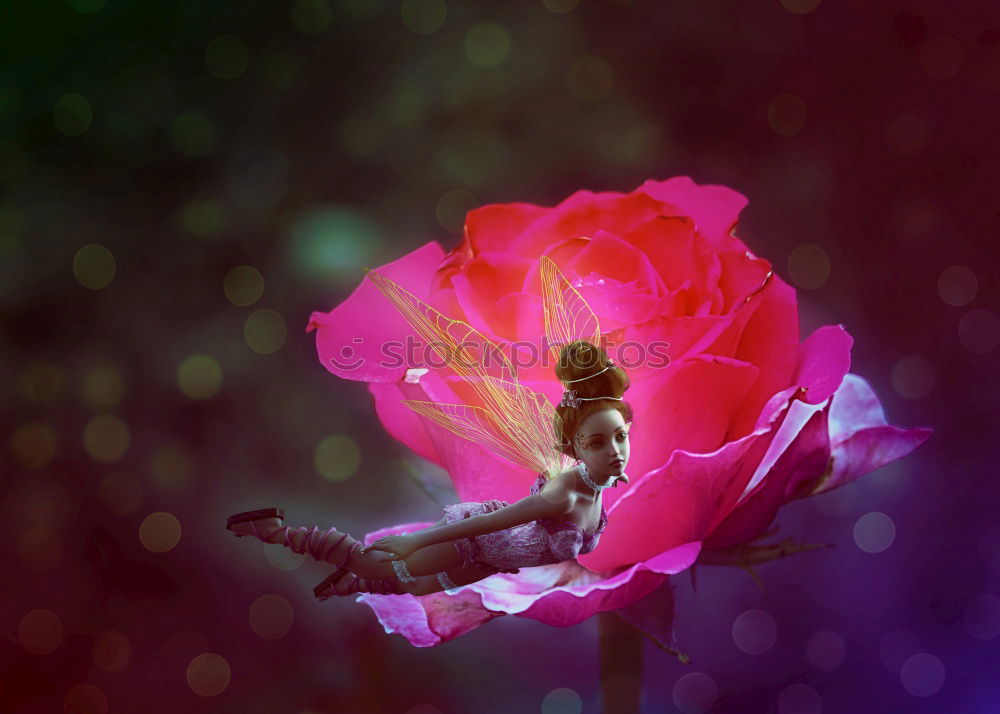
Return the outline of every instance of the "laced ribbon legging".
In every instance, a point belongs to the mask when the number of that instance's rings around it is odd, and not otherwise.
[[[311,528],[301,527],[294,529],[284,525],[284,545],[296,553],[307,554],[319,561],[334,563],[338,568],[345,568],[354,550],[363,547],[361,542],[355,539],[348,534],[339,532],[336,528],[332,527],[320,536],[320,527],[315,526]],[[337,550],[346,540],[350,544],[339,564],[333,557]]]

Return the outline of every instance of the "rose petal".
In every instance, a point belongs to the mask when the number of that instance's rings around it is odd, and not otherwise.
[[[623,194],[614,192],[593,193],[588,191],[578,191],[544,215],[538,218],[510,243],[508,249],[522,255],[534,258],[549,251],[551,247],[563,241],[583,237],[592,237],[599,229],[620,236],[633,230],[655,216],[666,212],[669,208],[644,193]],[[557,257],[552,258],[561,266]]]
[[[505,252],[513,240],[537,219],[549,213],[553,209],[525,203],[490,204],[467,212],[465,224],[465,240],[470,246],[473,255],[485,252]]]
[[[585,567],[600,571],[647,559],[683,543],[703,539],[731,511],[780,425],[797,388],[791,388],[774,396],[761,415],[761,421],[753,432],[710,453],[695,453],[679,449],[673,452],[664,466],[648,472],[632,483],[608,510],[608,524],[595,551],[577,558]]]
[[[813,494],[822,493],[854,480],[910,453],[924,443],[933,434],[933,429],[925,427],[899,427],[888,424],[881,404],[867,381],[859,375],[848,373],[833,398],[830,413],[830,439],[833,446],[832,456],[833,466],[831,474],[814,489]]]
[[[683,571],[696,561],[701,545],[700,541],[684,544],[604,579],[589,582],[582,586],[566,586],[549,589],[539,596],[529,599],[524,596],[512,596],[491,591],[483,592],[483,603],[488,609],[498,610],[541,621],[554,626],[567,626],[579,623],[597,613],[626,606],[643,598],[663,583],[665,576]]]
[[[387,362],[382,349],[390,341],[400,342],[412,333],[411,328],[390,302],[370,280],[365,279],[346,300],[329,312],[313,312],[305,331],[317,330],[316,345],[320,361],[331,373],[346,379],[373,382],[393,382],[401,379],[407,365],[395,366],[392,361]],[[432,242],[376,270],[398,283],[421,299],[426,299],[431,277],[443,258],[444,252],[438,243]]]
[[[510,340],[517,339],[513,324],[509,322],[508,317],[498,311],[498,303],[504,296],[521,286],[525,275],[537,261],[507,253],[482,253],[465,264],[463,272],[451,277],[456,297],[470,325],[491,338],[497,336]]]
[[[625,396],[633,408],[636,431],[628,471],[640,476],[651,469],[662,467],[676,449],[684,449],[691,452],[713,452],[724,443],[732,415],[758,376],[759,371],[756,366],[728,358],[700,355],[674,362],[655,379],[631,381],[636,391],[632,397],[632,388]],[[606,504],[610,508],[619,496],[605,491]],[[677,541],[673,544],[700,539],[693,537]]]
[[[853,339],[846,331],[843,325],[818,327],[799,347],[798,363],[793,382],[807,388],[802,400],[812,404],[818,404],[827,400],[839,387],[850,368]]]
[[[688,568],[697,558],[702,544],[695,542],[682,545],[645,563],[639,563],[607,577],[591,573],[572,561],[553,565],[522,569],[519,574],[498,574],[464,587],[456,594],[438,593],[424,596],[364,594],[357,600],[370,606],[387,633],[400,633],[416,647],[433,646],[454,638],[500,615],[511,614],[538,620],[554,626],[567,626],[579,623],[598,612],[627,606],[639,600],[663,583],[668,576]],[[396,526],[372,533],[364,540],[369,543],[385,535],[402,532],[406,527]]]
[[[762,407],[774,393],[789,386],[798,360],[799,338],[799,321],[795,291],[774,274],[765,288],[751,298],[749,305],[756,305],[739,336],[739,343],[733,352],[734,357],[758,366],[760,372],[757,380],[747,394],[745,399],[734,411],[727,440],[734,440],[748,433],[758,416]]]
[[[711,250],[708,243],[697,237],[694,220],[686,216],[657,215],[621,237],[646,255],[669,291],[691,285],[681,312],[663,313],[668,316],[697,314],[697,309],[716,288],[721,272],[721,265],[716,252]]]
[[[830,455],[830,448],[827,424],[828,404],[816,406],[797,400],[792,403],[783,423],[762,463],[769,463],[772,450],[780,452],[773,464],[759,480],[759,486],[754,489],[747,489],[740,503],[713,531],[705,541],[706,550],[727,547],[745,542],[765,531],[782,504],[806,494],[801,490],[803,484],[813,484],[826,468]],[[788,443],[789,433],[794,433],[794,438]]]
[[[724,185],[698,185],[689,176],[677,176],[664,181],[646,180],[638,190],[663,203],[676,207],[673,215],[691,216],[696,223],[698,233],[720,249],[743,249],[742,242],[730,234],[738,222],[739,214],[749,201],[745,196]]]

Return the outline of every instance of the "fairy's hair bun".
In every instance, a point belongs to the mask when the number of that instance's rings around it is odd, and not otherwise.
[[[631,383],[623,368],[612,362],[604,349],[585,340],[577,340],[563,346],[555,372],[557,377],[563,384],[565,388],[575,390],[580,397],[591,397],[606,396],[620,399]]]
[[[604,349],[585,340],[577,340],[564,346],[554,372],[565,389],[572,390],[583,400],[578,407],[560,406],[556,408],[556,427],[559,450],[575,459],[572,440],[580,423],[591,414],[604,409],[613,408],[618,410],[627,424],[633,421],[632,407],[621,398],[630,385],[629,377],[619,365],[613,363]]]

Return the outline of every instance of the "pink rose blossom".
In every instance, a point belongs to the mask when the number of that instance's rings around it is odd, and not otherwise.
[[[440,644],[505,613],[563,626],[578,623],[597,612],[630,606],[708,552],[741,544],[764,533],[783,503],[838,487],[912,452],[928,438],[932,430],[888,425],[878,399],[863,377],[849,373],[852,339],[842,325],[821,327],[800,343],[796,295],[764,259],[755,256],[733,233],[747,198],[724,186],[699,186],[685,176],[646,182],[631,194],[579,191],[553,208],[522,204],[487,205],[468,213],[463,242],[448,254],[434,241],[377,270],[452,318],[462,319],[494,341],[542,344],[543,321],[538,256],[549,255],[599,317],[613,360],[626,363],[632,386],[625,395],[636,415],[628,486],[603,492],[609,521],[598,548],[575,561],[496,575],[448,594],[359,597],[373,609],[387,632],[400,632],[416,647]],[[365,279],[349,298],[329,312],[314,312],[306,330],[316,330],[319,360],[338,377],[368,382],[379,418],[392,436],[449,473],[461,501],[526,497],[535,475],[424,419],[399,402],[403,399],[460,402],[467,393],[448,370],[431,370],[418,379],[405,379],[408,364],[387,365],[381,346],[413,334],[405,321],[371,282]],[[520,380],[558,403],[562,392],[550,362],[520,367]],[[616,353],[614,345],[649,345],[668,342],[668,365],[628,364],[636,353]],[[366,545],[387,534],[425,527],[428,523],[399,525],[367,534]]]

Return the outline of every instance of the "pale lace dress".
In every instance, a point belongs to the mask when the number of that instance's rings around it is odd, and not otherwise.
[[[602,504],[599,525],[593,533],[588,533],[572,522],[541,519],[498,531],[454,541],[464,567],[474,564],[497,572],[518,573],[520,567],[530,567],[556,563],[574,559],[595,549],[607,524],[607,514]],[[491,512],[510,505],[507,501],[495,499],[482,502],[466,502],[445,506],[443,510],[447,523]],[[544,486],[547,478],[540,474],[529,490],[536,495]]]

